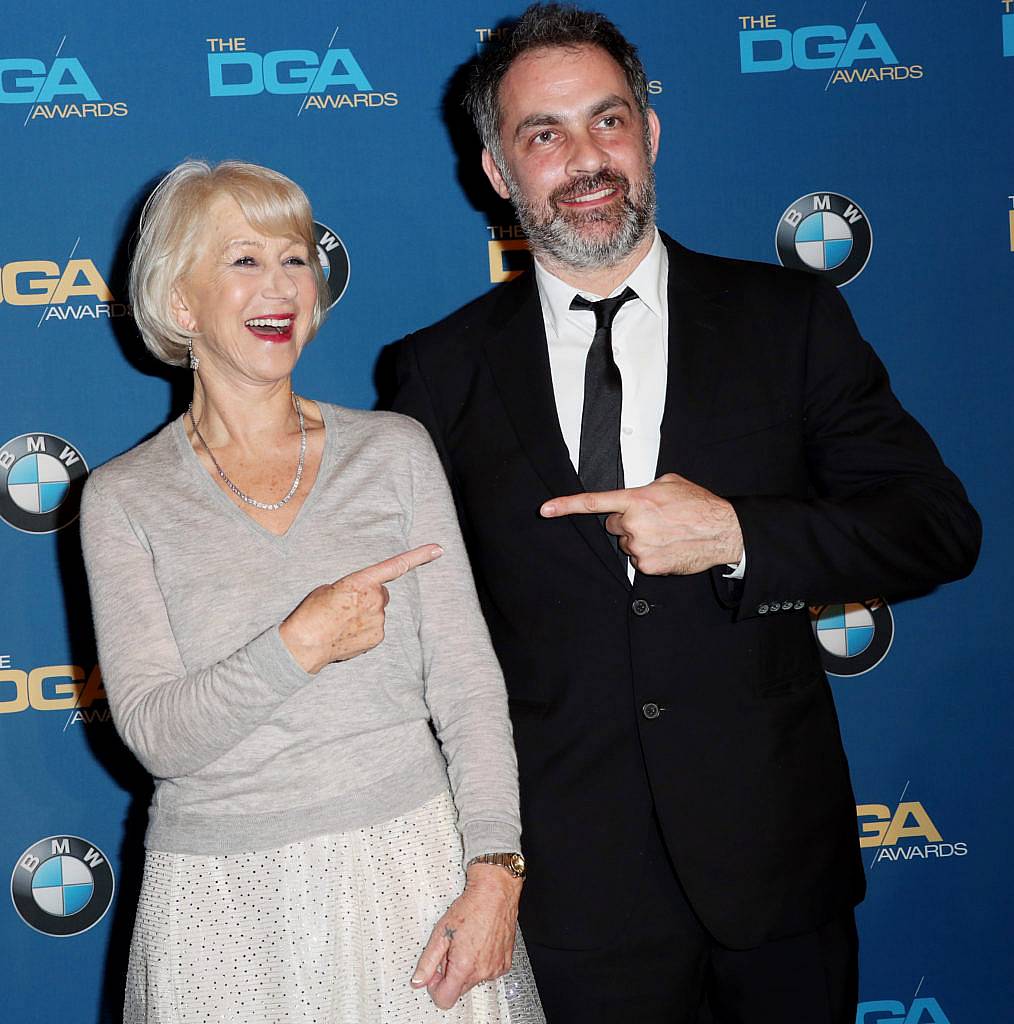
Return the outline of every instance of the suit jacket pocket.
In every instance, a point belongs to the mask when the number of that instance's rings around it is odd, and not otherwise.
[[[827,681],[808,613],[801,610],[778,614],[763,622],[760,631],[760,672],[754,686],[755,696],[762,698],[791,696],[811,691],[816,685]]]
[[[826,680],[826,675],[821,668],[816,669],[810,668],[800,672],[762,681],[758,683],[756,690],[756,696],[762,699],[773,699],[791,697],[809,693],[818,685]]]
[[[724,409],[716,413],[703,423],[701,429],[701,441],[705,446],[747,436],[780,426],[792,418],[792,411],[787,400],[783,398],[746,407]]]

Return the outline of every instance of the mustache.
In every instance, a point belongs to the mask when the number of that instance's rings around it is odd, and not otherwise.
[[[605,168],[595,174],[575,178],[554,190],[549,196],[550,203],[554,204],[560,201],[567,201],[579,196],[608,187],[615,188],[625,196],[629,195],[630,187],[629,179],[620,172]]]

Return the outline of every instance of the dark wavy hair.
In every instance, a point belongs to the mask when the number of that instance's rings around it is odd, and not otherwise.
[[[646,75],[636,49],[604,15],[567,5],[535,3],[529,6],[519,19],[486,46],[475,63],[463,104],[473,121],[483,145],[493,157],[498,167],[502,167],[500,84],[515,60],[530,51],[558,47],[572,49],[584,46],[596,46],[605,51],[621,67],[642,119],[647,111],[648,99]]]

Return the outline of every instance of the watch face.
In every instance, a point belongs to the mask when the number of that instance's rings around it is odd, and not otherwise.
[[[510,858],[510,869],[517,877],[524,877],[526,866],[524,857],[519,853],[513,853]]]

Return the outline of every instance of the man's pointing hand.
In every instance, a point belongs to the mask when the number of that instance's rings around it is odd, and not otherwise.
[[[554,498],[544,504],[540,511],[544,518],[553,518],[576,514],[606,515],[605,528],[618,538],[619,546],[630,558],[636,570],[649,575],[687,575],[707,570],[714,566],[738,563],[743,553],[743,541],[738,519],[730,502],[671,472],[645,486],[604,492],[589,492]]]

